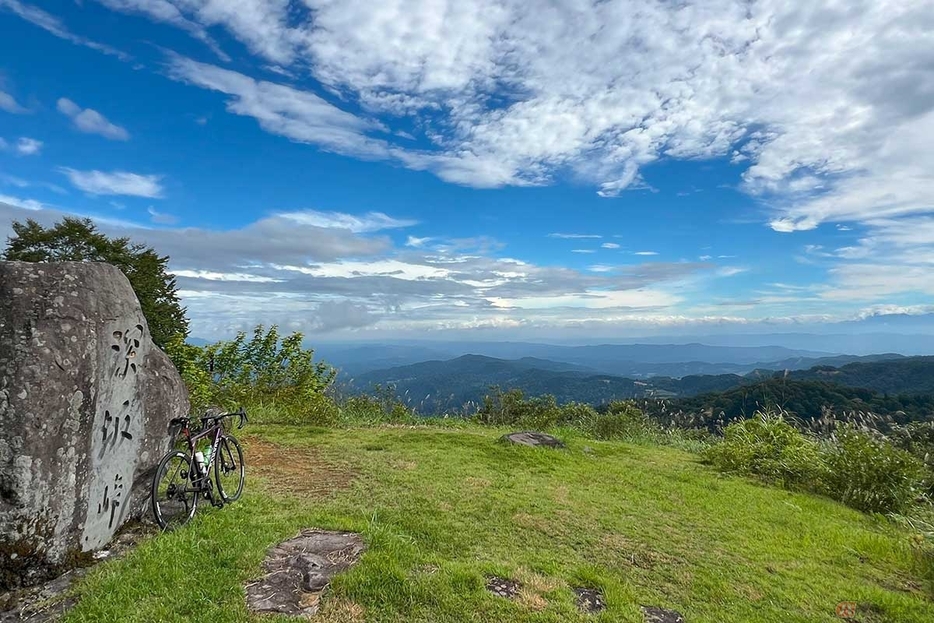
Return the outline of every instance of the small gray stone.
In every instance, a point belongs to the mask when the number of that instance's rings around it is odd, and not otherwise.
[[[673,610],[669,610],[653,606],[641,606],[642,611],[645,623],[684,623],[684,619],[680,613]]]
[[[502,441],[526,446],[535,447],[564,448],[564,443],[552,436],[544,433],[531,431],[521,431],[508,434],[502,437]]]

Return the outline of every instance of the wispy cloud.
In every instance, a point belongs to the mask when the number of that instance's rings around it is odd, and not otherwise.
[[[603,237],[601,235],[591,234],[568,233],[551,233],[547,236],[551,238],[564,239],[598,239]]]
[[[637,256],[655,256],[659,255],[659,253],[655,251],[640,251],[632,253]]]
[[[59,170],[68,177],[73,186],[92,195],[122,195],[152,198],[162,198],[163,190],[160,175],[146,175],[120,171],[107,172],[96,170],[85,171],[64,167]]]
[[[6,92],[0,90],[0,110],[15,114],[22,114],[28,112],[27,109],[20,105],[13,96]]]
[[[617,249],[621,248],[619,244],[610,242],[606,242],[606,243],[601,244],[601,247],[605,249]]]
[[[129,140],[130,136],[126,129],[111,122],[94,109],[83,109],[74,102],[66,98],[60,98],[57,103],[58,111],[70,118],[77,129],[82,132],[100,135],[108,139],[124,141]]]
[[[409,227],[419,222],[409,219],[397,219],[380,212],[371,212],[360,215],[355,215],[337,212],[331,212],[308,210],[279,213],[281,217],[307,226],[331,229],[344,229],[354,233],[364,233],[390,229]]]
[[[130,56],[106,44],[102,44],[82,36],[73,33],[55,16],[37,7],[15,0],[0,0],[0,9],[6,10],[60,38],[69,42],[95,50],[104,54],[111,55],[125,61],[131,60]]]
[[[150,206],[147,210],[151,221],[156,224],[167,225],[171,225],[176,224],[179,220],[177,216],[167,213],[157,211],[154,207]]]

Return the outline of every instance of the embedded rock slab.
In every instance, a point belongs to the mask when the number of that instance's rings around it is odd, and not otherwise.
[[[534,447],[564,448],[565,444],[553,436],[539,432],[527,431],[520,431],[505,435],[501,439],[506,442]]]
[[[147,325],[129,281],[116,267],[99,263],[42,263],[0,262],[0,589],[42,581],[108,543],[124,521],[140,516],[147,508],[152,474],[171,442],[169,420],[188,413],[187,390],[169,358],[151,342]]]
[[[685,623],[682,616],[678,611],[664,609],[652,606],[641,606],[642,611],[645,623]]]
[[[602,592],[596,589],[580,587],[572,589],[576,597],[576,604],[579,610],[588,614],[596,614],[606,609],[606,604]]]
[[[486,589],[495,595],[507,599],[516,599],[522,586],[520,582],[507,578],[496,576],[488,576],[486,579]]]
[[[245,588],[247,603],[250,610],[257,613],[275,613],[293,616],[310,617],[318,612],[321,596],[334,576],[346,570],[358,561],[365,549],[362,538],[356,533],[332,532],[308,529],[303,530],[300,534],[269,549],[263,563],[264,575],[258,579],[248,583]]]

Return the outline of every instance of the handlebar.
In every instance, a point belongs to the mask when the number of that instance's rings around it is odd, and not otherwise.
[[[237,428],[242,429],[245,423],[249,422],[245,409],[241,406],[239,410],[235,412],[226,413],[218,415],[208,415],[200,417],[201,424],[203,428],[207,428],[212,423],[220,422],[222,419],[230,417],[239,417]],[[171,426],[188,426],[193,418],[189,415],[184,417],[173,418],[170,423]]]

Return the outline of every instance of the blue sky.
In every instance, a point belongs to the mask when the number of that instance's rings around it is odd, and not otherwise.
[[[405,336],[609,336],[702,332],[713,327],[773,330],[840,322],[888,313],[927,314],[934,310],[934,80],[934,3],[889,1],[825,3],[709,0],[696,3],[633,1],[531,3],[474,1],[101,0],[35,2],[0,0],[0,234],[8,234],[10,221],[31,218],[50,224],[65,214],[92,216],[103,230],[147,242],[170,256],[197,336],[219,337],[264,321],[328,339]]]

